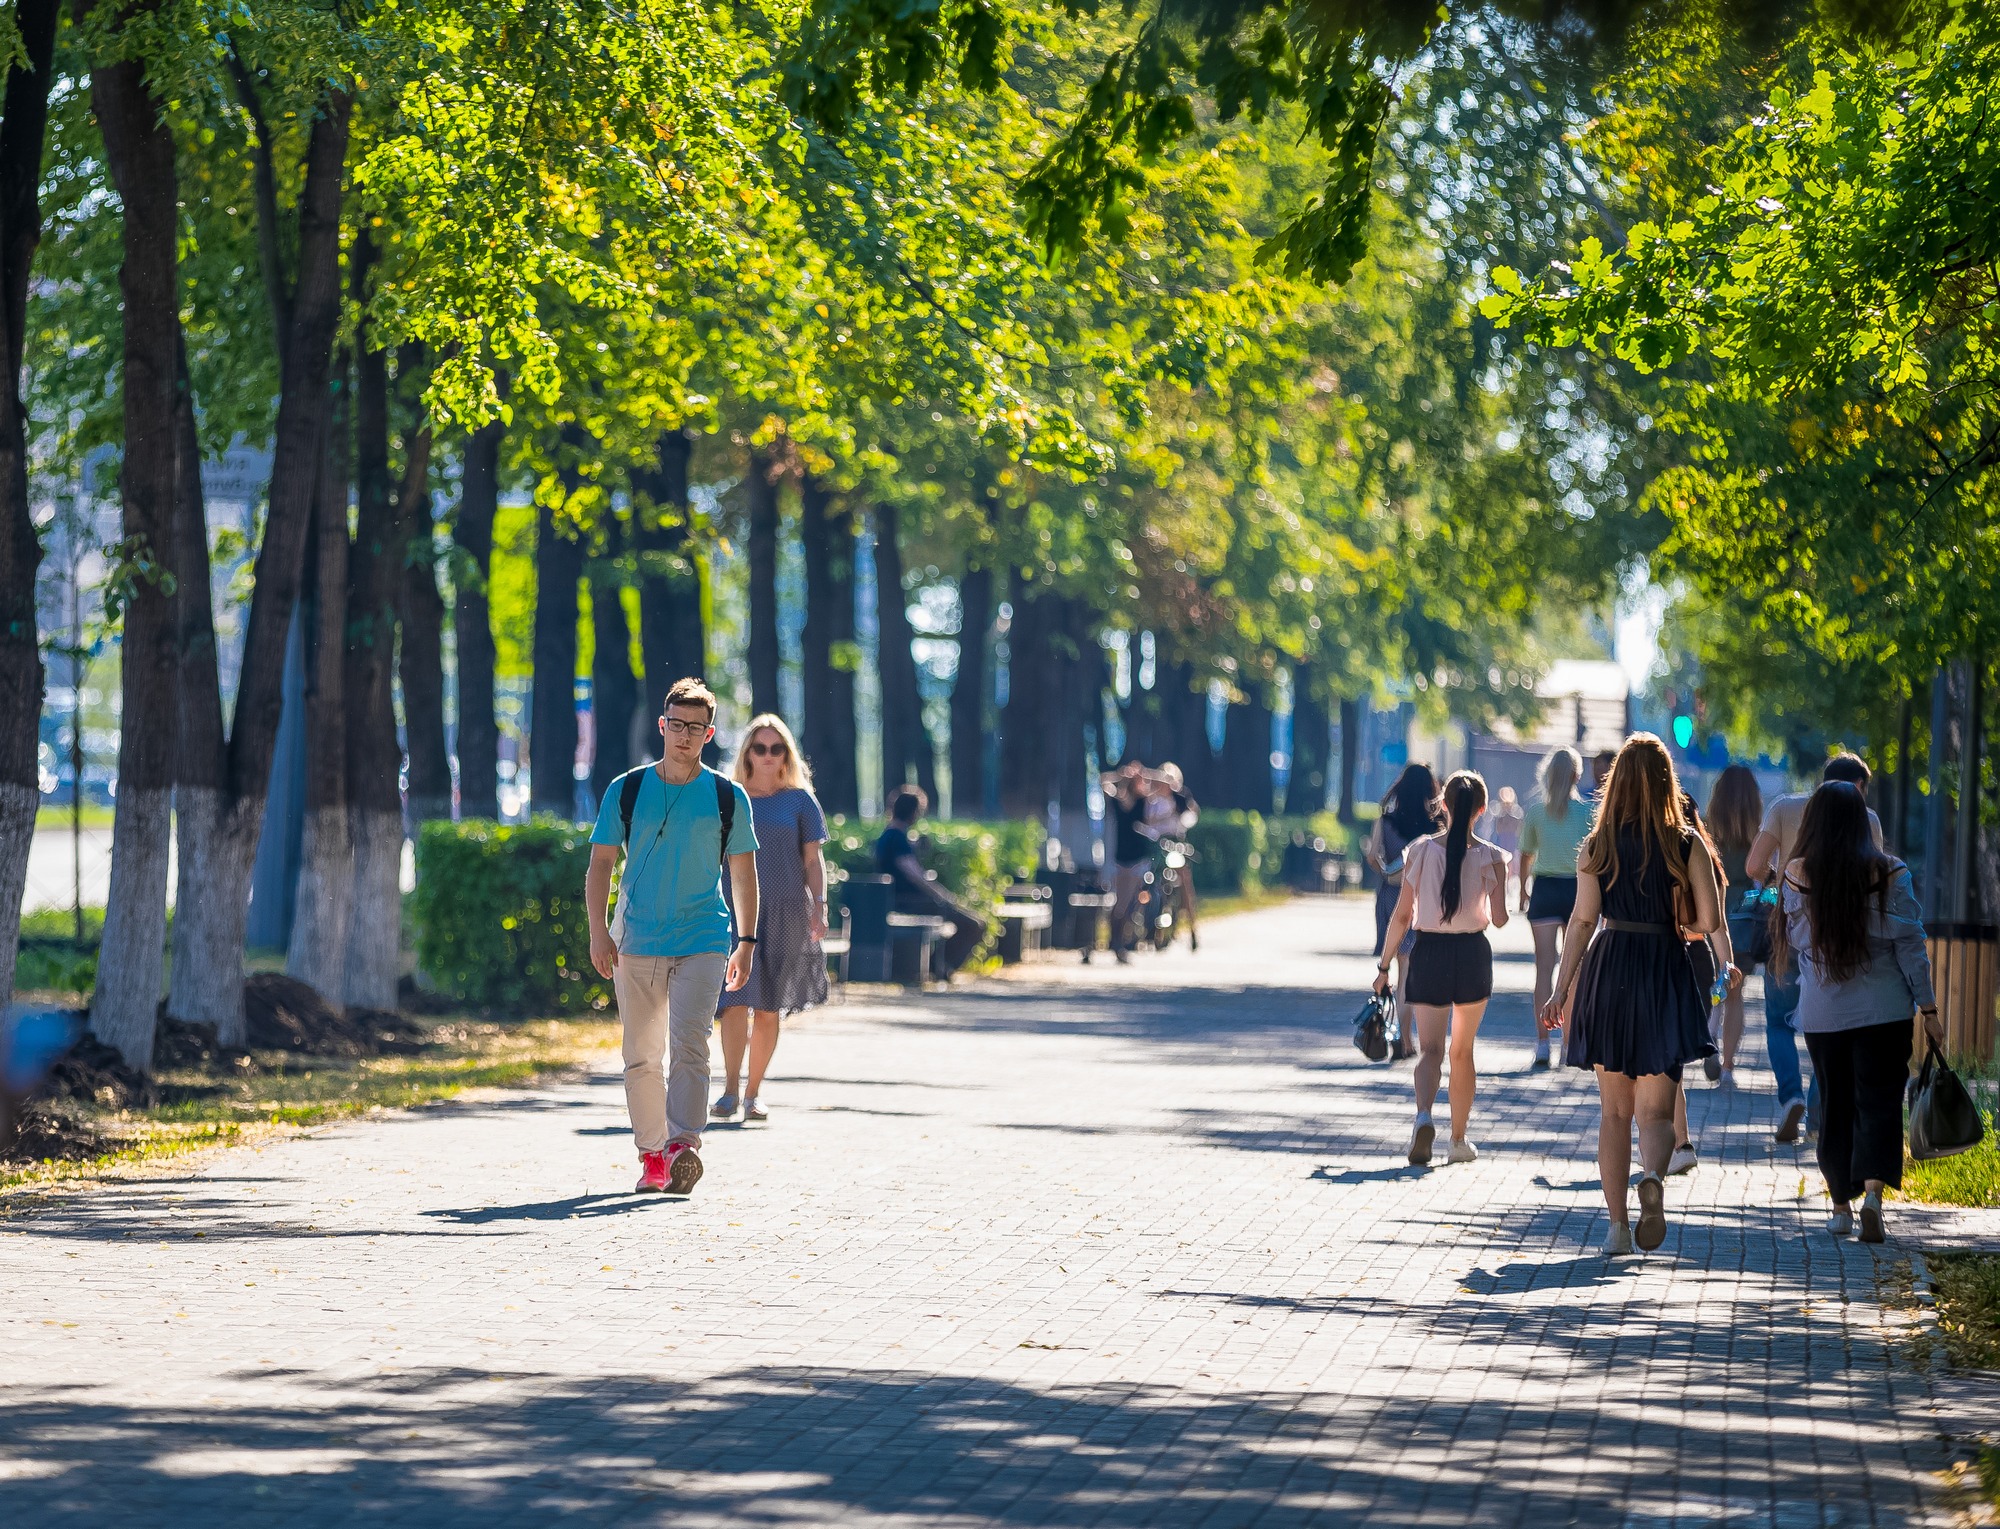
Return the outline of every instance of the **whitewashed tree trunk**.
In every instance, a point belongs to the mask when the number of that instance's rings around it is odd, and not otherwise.
[[[400,968],[401,907],[400,875],[403,831],[401,815],[351,807],[350,820],[354,850],[353,898],[350,913],[341,999],[348,1006],[393,1010],[397,1005]]]
[[[245,1041],[243,948],[245,944],[250,883],[259,839],[263,802],[260,797],[229,807],[218,789],[182,785],[175,794],[179,895],[174,919],[168,1014],[181,1021],[212,1026],[221,1045],[239,1049]]]
[[[6,910],[18,913],[21,908],[39,798],[36,789],[13,782],[0,783],[0,978],[0,1004],[11,996],[18,952],[19,921]]]
[[[118,1050],[133,1069],[150,1073],[158,1011],[165,975],[166,900],[171,832],[171,790],[127,786],[120,792],[114,821],[112,869],[90,1026],[100,1040]]]
[[[355,856],[345,807],[311,809],[305,817],[293,923],[286,964],[288,974],[307,984],[337,1006],[343,1001],[351,909],[353,904]]]

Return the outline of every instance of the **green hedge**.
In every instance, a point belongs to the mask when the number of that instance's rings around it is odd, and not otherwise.
[[[610,1000],[610,986],[591,969],[584,883],[590,857],[589,829],[550,818],[515,826],[480,820],[425,823],[416,844],[417,886],[409,901],[419,966],[441,991],[478,1008],[534,1013],[564,1013],[602,1006]]]
[[[1193,864],[1197,891],[1218,895],[1239,895],[1252,888],[1278,885],[1284,853],[1295,830],[1324,841],[1329,850],[1345,852],[1350,858],[1358,858],[1366,835],[1360,826],[1341,825],[1337,815],[1331,811],[1302,816],[1263,816],[1254,812],[1235,810],[1206,810],[1185,836],[1200,857]]]

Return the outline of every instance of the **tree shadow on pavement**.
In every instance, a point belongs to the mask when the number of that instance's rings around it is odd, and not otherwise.
[[[35,1468],[8,1483],[10,1519],[42,1529],[118,1521],[307,1526],[399,1522],[435,1529],[500,1523],[829,1524],[1249,1525],[1698,1521],[1732,1523],[1914,1522],[1915,1488],[1878,1474],[1857,1490],[1851,1437],[1823,1451],[1813,1441],[1854,1403],[1833,1381],[1808,1392],[1803,1368],[1780,1356],[1769,1401],[1802,1443],[1765,1461],[1732,1502],[1727,1416],[1712,1407],[1690,1413],[1683,1397],[1605,1399],[1595,1388],[1440,1398],[1417,1376],[1393,1396],[1371,1398],[1366,1426],[1329,1398],[1291,1391],[1214,1394],[1136,1383],[1036,1386],[962,1375],[761,1366],[682,1383],[639,1372],[587,1377],[443,1370],[364,1378],[327,1376],[310,1407],[258,1407],[252,1375],[240,1400],[169,1408],[102,1391],[13,1386],[0,1404],[0,1437]]]
[[[552,1201],[455,1209],[435,1209],[422,1212],[423,1216],[457,1225],[484,1225],[498,1222],[557,1221],[630,1214],[645,1211],[662,1204],[683,1205],[688,1203],[686,1198],[628,1192],[580,1195]]]

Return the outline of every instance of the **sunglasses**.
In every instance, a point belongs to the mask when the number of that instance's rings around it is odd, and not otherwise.
[[[772,756],[777,756],[781,757],[787,754],[788,750],[782,742],[768,744],[760,742],[752,742],[747,746],[748,752],[759,757]]]

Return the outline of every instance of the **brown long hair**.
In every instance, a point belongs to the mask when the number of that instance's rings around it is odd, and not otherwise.
[[[1488,799],[1486,782],[1474,771],[1458,771],[1448,778],[1443,788],[1442,799],[1448,818],[1445,842],[1445,868],[1442,881],[1440,903],[1443,918],[1448,922],[1457,912],[1461,901],[1462,866],[1470,840],[1473,822],[1486,807]]]
[[[1758,833],[1763,813],[1763,802],[1755,775],[1748,766],[1733,763],[1722,771],[1711,792],[1706,817],[1715,842],[1738,854],[1746,853]]]
[[[1793,857],[1800,863],[1804,882],[1787,881],[1802,894],[1811,934],[1810,952],[1827,982],[1848,982],[1869,965],[1869,904],[1872,896],[1878,909],[1886,906],[1887,888],[1900,863],[1875,847],[1865,797],[1854,783],[1836,780],[1822,783],[1807,800]],[[1782,970],[1792,959],[1785,919],[1773,917],[1774,961]]]
[[[1632,832],[1641,842],[1641,870],[1658,853],[1669,871],[1677,895],[1692,907],[1692,881],[1687,863],[1692,837],[1684,806],[1684,795],[1666,747],[1658,735],[1642,732],[1631,735],[1617,754],[1601,795],[1595,822],[1579,853],[1579,870],[1597,877],[1605,884],[1615,882],[1621,870],[1617,838],[1622,830]]]

